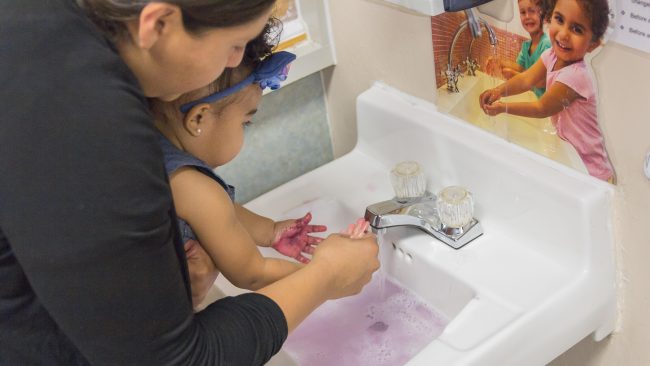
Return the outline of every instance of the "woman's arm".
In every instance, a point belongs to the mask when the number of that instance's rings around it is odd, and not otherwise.
[[[178,169],[170,178],[170,183],[175,206],[180,217],[187,221],[197,236],[201,244],[210,255],[217,267],[235,286],[246,289],[255,290],[274,282],[301,268],[300,264],[281,259],[265,258],[261,255],[255,243],[246,228],[242,225],[237,216],[234,205],[225,191],[217,182],[191,167]]]
[[[488,115],[496,115],[500,113],[506,113],[521,116],[535,118],[544,118],[552,116],[560,112],[581,96],[572,89],[561,82],[554,82],[551,86],[539,100],[532,102],[502,102],[498,101],[484,107],[484,109]]]

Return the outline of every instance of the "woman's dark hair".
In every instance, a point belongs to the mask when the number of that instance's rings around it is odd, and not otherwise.
[[[576,0],[586,15],[591,21],[591,28],[593,35],[593,40],[596,41],[601,40],[606,31],[609,24],[609,16],[610,10],[608,0]],[[546,13],[547,21],[551,21],[553,10],[558,0],[546,0]]]
[[[247,45],[240,65],[234,68],[226,68],[222,74],[215,80],[205,87],[186,93],[182,95],[174,101],[167,102],[154,98],[149,98],[149,106],[155,118],[165,123],[170,123],[174,121],[182,120],[183,116],[179,109],[182,104],[195,100],[220,91],[230,87],[248,77],[255,68],[259,65],[262,60],[271,55],[273,50],[279,43],[282,24],[281,21],[275,18],[270,18],[262,32],[255,38],[250,41]],[[239,96],[235,94],[216,102],[222,108],[226,105],[231,103]]]
[[[165,2],[179,7],[182,11],[183,23],[188,32],[199,33],[206,29],[231,27],[247,23],[256,19],[271,8],[277,0],[166,0]],[[128,20],[137,19],[141,11],[145,6],[154,1],[150,0],[77,0],[78,5],[82,8],[93,22],[113,41],[123,36],[127,30],[123,22]]]

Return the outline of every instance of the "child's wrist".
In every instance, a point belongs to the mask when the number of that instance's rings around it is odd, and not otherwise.
[[[268,232],[267,239],[264,244],[264,246],[269,247],[271,247],[276,239],[276,231],[277,222],[267,217],[269,229],[266,231]]]

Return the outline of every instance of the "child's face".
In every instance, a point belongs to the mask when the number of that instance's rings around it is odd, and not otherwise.
[[[244,129],[256,112],[262,96],[262,91],[258,84],[252,84],[238,93],[234,102],[226,106],[222,109],[220,114],[210,113],[206,114],[206,122],[202,136],[206,142],[201,150],[201,156],[197,156],[211,166],[217,167],[225,164],[235,158],[242,148],[244,140]]]
[[[591,21],[586,15],[577,0],[558,0],[551,16],[551,22],[549,26],[549,36],[554,50],[559,60],[567,64],[582,60],[587,53],[592,51],[599,45],[599,41],[593,41],[593,34],[591,26]]]
[[[537,4],[530,0],[519,0],[518,3],[521,23],[524,29],[530,34],[541,32],[542,28],[541,9]]]

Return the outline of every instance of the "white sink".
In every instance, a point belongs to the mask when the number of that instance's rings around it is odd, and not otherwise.
[[[421,297],[450,321],[441,335],[410,360],[407,365],[448,366],[471,365],[489,366],[544,365],[591,333],[599,341],[613,330],[616,319],[616,291],[611,214],[612,186],[507,142],[489,133],[440,112],[432,105],[378,83],[359,97],[357,106],[359,133],[358,143],[352,152],[267,193],[245,205],[251,210],[273,218],[299,217],[309,210],[314,214],[314,222],[327,224],[336,232],[363,215],[366,206],[393,197],[388,172],[398,161],[418,160],[426,172],[429,190],[435,192],[447,185],[463,185],[473,192],[476,205],[476,217],[481,221],[485,234],[457,251],[414,228],[397,228],[386,230],[381,247],[382,268],[395,280]],[[215,285],[226,295],[241,293],[221,276]],[[297,365],[287,354],[281,352],[269,365]],[[264,255],[276,255],[269,250]]]

